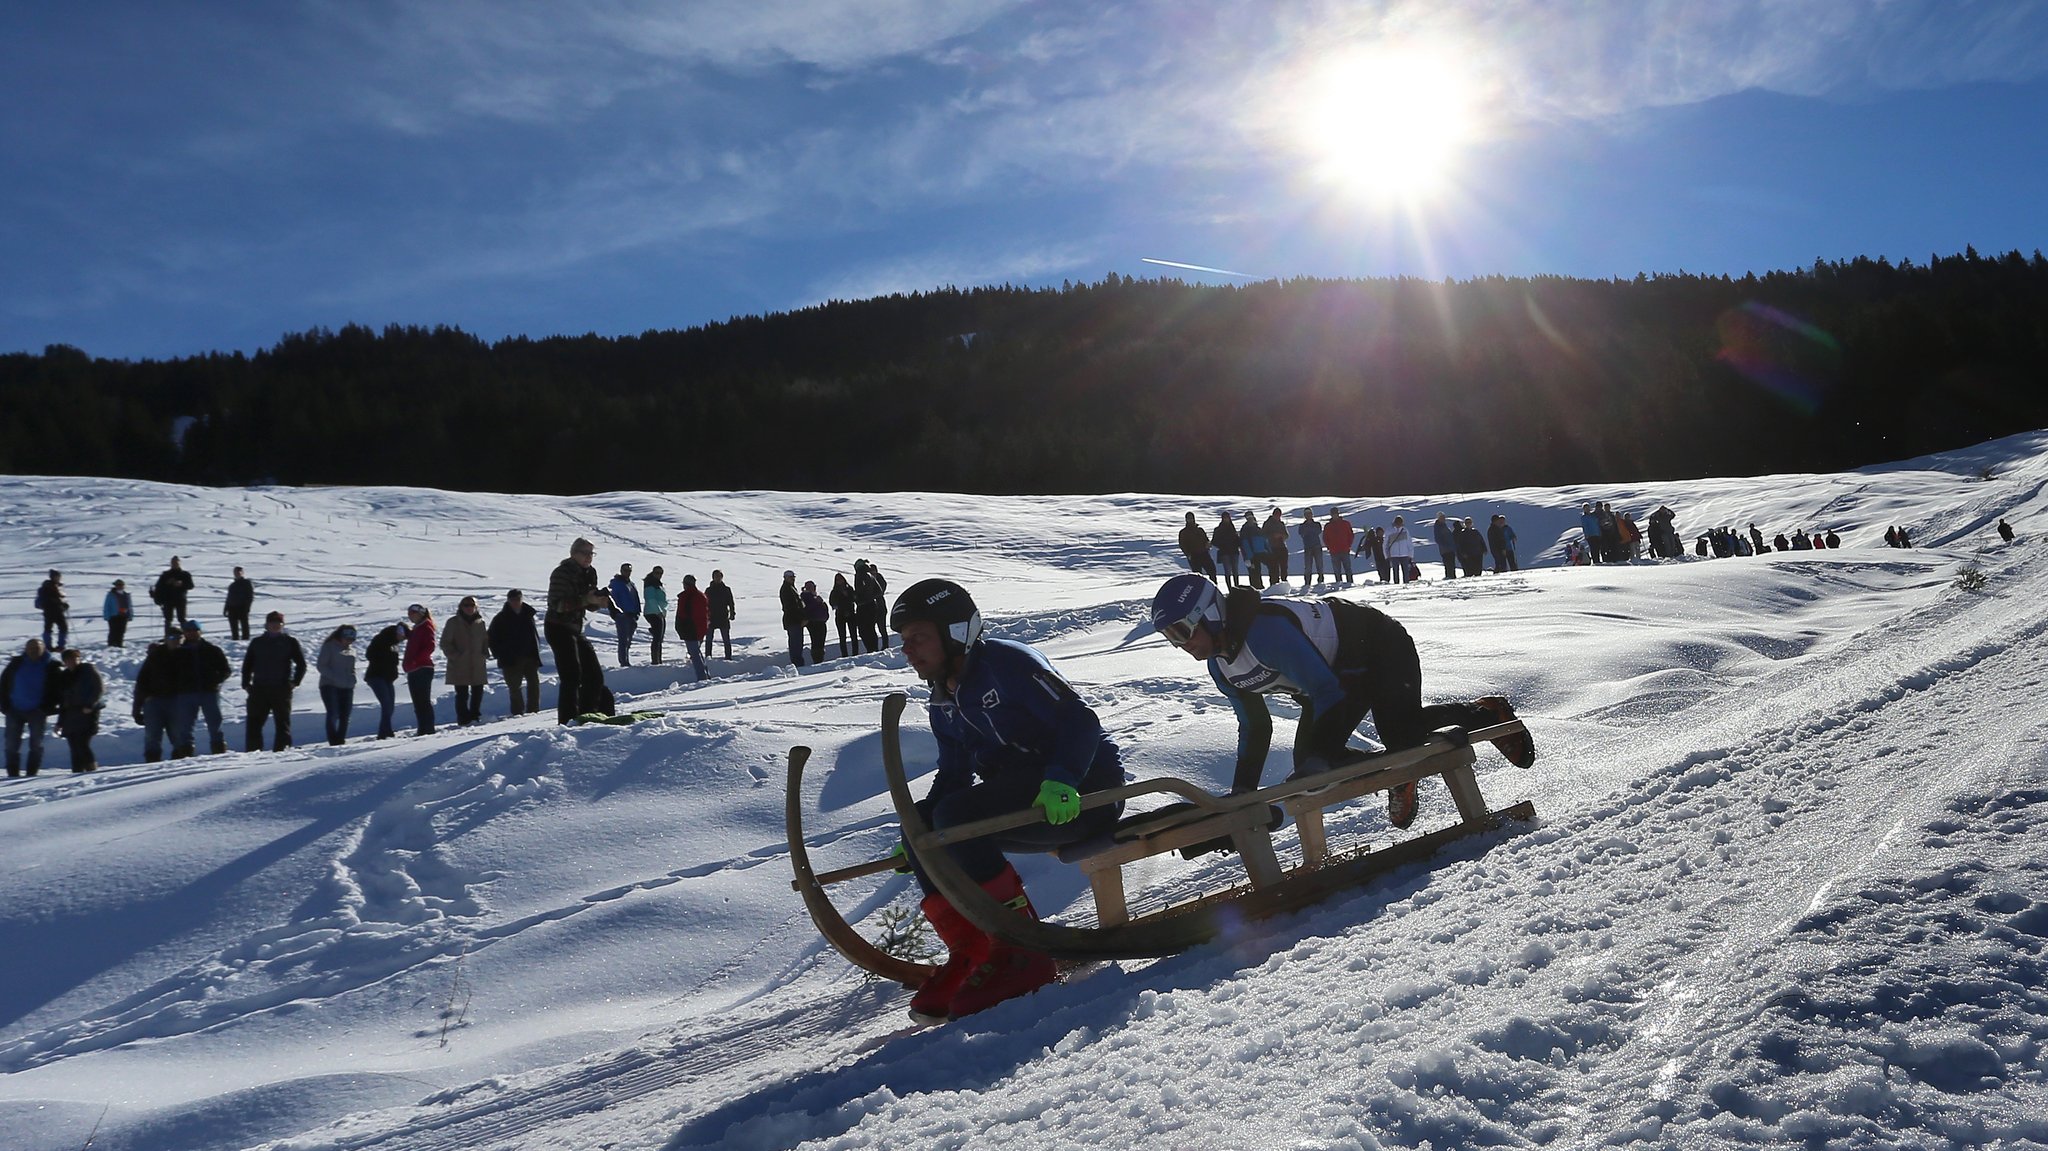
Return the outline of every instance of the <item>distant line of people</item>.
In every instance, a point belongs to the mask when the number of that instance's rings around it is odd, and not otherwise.
[[[1251,510],[1243,513],[1241,526],[1230,512],[1223,513],[1214,529],[1205,530],[1190,510],[1176,540],[1191,570],[1227,588],[1245,585],[1255,590],[1290,582],[1290,536],[1300,552],[1302,585],[1358,582],[1353,558],[1370,553],[1379,583],[1410,583],[1422,577],[1413,557],[1415,543],[1404,516],[1394,515],[1391,525],[1360,530],[1334,505],[1324,521],[1315,520],[1313,507],[1302,509],[1299,520],[1291,528],[1276,505],[1262,523]],[[1504,514],[1494,513],[1483,532],[1472,519],[1438,515],[1431,529],[1447,578],[1482,574],[1491,555],[1494,573],[1519,570],[1516,533]]]

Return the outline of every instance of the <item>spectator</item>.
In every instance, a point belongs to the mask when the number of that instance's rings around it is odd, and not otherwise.
[[[378,701],[380,709],[378,740],[394,737],[393,719],[396,683],[400,675],[401,650],[409,636],[410,628],[405,622],[388,626],[379,631],[366,647],[364,681]]]
[[[333,631],[316,652],[315,667],[318,674],[318,688],[324,708],[326,741],[331,747],[345,744],[352,709],[354,688],[357,682],[356,657],[353,646],[358,634],[353,625],[344,624]]]
[[[1504,514],[1496,513],[1491,518],[1487,534],[1488,547],[1493,557],[1495,574],[1505,571],[1519,571],[1519,566],[1516,557],[1516,535]]]
[[[409,630],[400,668],[405,674],[416,721],[416,735],[431,735],[436,729],[433,695],[437,634],[431,611],[423,604],[416,603],[408,606]]]
[[[857,603],[853,587],[848,581],[844,573],[834,573],[834,587],[827,597],[837,631],[839,651],[842,659],[859,651],[857,620]]]
[[[1624,559],[1619,524],[1608,502],[1600,501],[1595,504],[1595,515],[1598,523],[1603,552],[1603,561],[1612,563],[1620,562]]]
[[[1215,551],[1215,562],[1228,587],[1234,587],[1241,581],[1240,568],[1240,539],[1238,530],[1230,514],[1226,512],[1220,516],[1217,525],[1210,534],[1210,539]]]
[[[173,759],[196,755],[196,724],[203,714],[209,736],[209,754],[226,754],[227,749],[219,698],[220,687],[232,676],[233,670],[224,652],[204,638],[202,625],[195,619],[186,619],[181,625],[183,636],[176,650],[175,681],[177,692],[173,722]]]
[[[123,647],[126,629],[133,615],[132,595],[125,589],[125,582],[117,578],[103,600],[103,618],[108,626],[108,647]]]
[[[1377,526],[1366,529],[1355,550],[1360,554],[1369,550],[1372,554],[1375,573],[1382,586],[1391,582],[1392,566],[1388,552],[1385,529]]]
[[[174,622],[181,627],[186,621],[187,598],[195,585],[191,575],[182,568],[180,557],[172,556],[167,569],[159,575],[150,592],[151,598],[162,609],[167,635],[172,631]]]
[[[536,611],[524,602],[521,589],[512,589],[507,594],[501,611],[493,618],[487,633],[487,642],[505,680],[510,698],[510,714],[515,716],[539,711],[540,682],[538,673],[541,663],[538,638],[535,629]]]
[[[699,682],[709,677],[699,647],[707,639],[712,613],[712,609],[707,595],[698,589],[694,574],[685,574],[683,590],[678,599],[678,632],[684,640],[693,669]]]
[[[1584,539],[1584,550],[1590,564],[1602,563],[1602,547],[1601,524],[1594,505],[1590,502],[1581,504],[1580,522]]]
[[[177,690],[175,664],[181,633],[175,632],[148,646],[135,680],[131,717],[143,729],[144,763],[160,762],[164,753],[163,744],[166,733],[173,731]]]
[[[1753,548],[1753,554],[1760,555],[1765,553],[1768,549],[1764,537],[1760,531],[1752,521],[1747,529]]]
[[[642,608],[650,628],[650,664],[662,664],[662,648],[668,625],[669,600],[663,583],[665,568],[656,564],[642,581]]]
[[[58,673],[58,731],[70,747],[71,771],[75,774],[94,772],[98,766],[90,743],[99,730],[99,721],[105,695],[103,678],[94,666],[84,662],[78,648],[68,648],[63,653],[62,666]]]
[[[599,589],[594,568],[594,544],[580,536],[572,543],[569,556],[557,565],[550,577],[544,633],[555,662],[559,679],[558,723],[567,724],[583,713],[582,704],[587,693],[594,703],[603,684],[585,684],[584,667],[595,665],[595,659],[586,664],[580,653],[591,644],[582,636],[588,610],[613,607],[608,595]]]
[[[1803,529],[1795,529],[1791,543],[1792,550],[1812,550],[1811,539]]]
[[[47,651],[41,640],[33,638],[27,641],[22,652],[0,669],[0,706],[5,716],[5,764],[7,777],[36,776],[40,770],[48,717],[58,711],[60,702],[59,663]],[[21,750],[24,733],[27,737],[28,752],[24,774]]]
[[[1456,523],[1447,519],[1443,513],[1438,513],[1433,523],[1432,532],[1444,570],[1446,579],[1456,578],[1458,554],[1456,534]]]
[[[1215,565],[1210,556],[1210,541],[1208,535],[1197,522],[1194,512],[1190,511],[1185,514],[1185,523],[1178,534],[1178,543],[1185,556],[1191,571],[1207,574],[1214,580],[1216,573]]]
[[[1323,543],[1330,556],[1333,577],[1346,584],[1355,582],[1352,561],[1352,546],[1355,533],[1352,525],[1336,507],[1332,507],[1329,518],[1323,526]]]
[[[824,662],[827,627],[830,616],[829,606],[818,593],[815,581],[805,581],[799,598],[803,611],[804,623],[810,638],[810,662],[815,665]]]
[[[1825,535],[1827,549],[1836,549],[1841,546],[1838,534],[1832,529],[1828,529]]]
[[[477,600],[472,594],[462,598],[455,613],[441,633],[439,649],[447,659],[445,681],[454,689],[456,726],[470,726],[479,723],[490,654],[487,623],[482,618]]]
[[[609,589],[612,607],[611,616],[617,628],[619,645],[618,662],[620,667],[628,666],[629,647],[638,623],[641,605],[631,577],[632,564],[621,564],[618,574],[610,582]]]
[[[1675,513],[1666,505],[1661,505],[1649,515],[1649,539],[1652,556],[1658,558],[1676,558],[1683,550],[1678,546],[1675,525]]]
[[[1899,546],[1903,548],[1910,548],[1913,546],[1908,530],[1900,526],[1897,530],[1899,542]]]
[[[805,666],[803,653],[805,626],[804,607],[793,570],[785,570],[779,593],[782,625],[788,641],[792,667],[799,668]]]
[[[297,640],[284,632],[285,617],[280,611],[267,613],[265,632],[248,643],[240,680],[247,697],[247,729],[245,749],[249,752],[260,751],[262,729],[267,717],[275,716],[274,752],[292,747],[291,721],[292,691],[302,681],[308,663]]]
[[[1395,515],[1386,545],[1389,568],[1394,583],[1413,582],[1420,579],[1420,571],[1413,558],[1413,540],[1402,516]]]
[[[1271,578],[1269,582],[1277,584],[1289,582],[1289,562],[1288,531],[1280,510],[1276,505],[1262,525],[1267,540],[1268,550],[1265,559]]]
[[[34,607],[42,613],[43,621],[42,639],[45,650],[51,652],[63,650],[68,645],[68,602],[64,597],[60,570],[50,569],[47,578],[39,587],[34,600]],[[57,639],[51,641],[53,628]]]
[[[1312,508],[1304,507],[1301,519],[1295,530],[1301,544],[1302,556],[1302,573],[1304,585],[1308,585],[1312,574],[1316,583],[1326,582],[1327,573],[1324,562],[1323,526],[1313,519]]]
[[[861,648],[866,652],[875,652],[886,645],[886,583],[875,568],[865,559],[856,559],[854,566],[854,593],[856,609],[855,614]],[[716,604],[714,600],[713,613],[716,617]]]
[[[1483,573],[1486,548],[1484,537],[1476,528],[1471,517],[1466,517],[1461,520],[1454,521],[1454,541],[1464,576],[1471,577]]]
[[[2002,516],[1998,521],[1997,528],[1998,534],[2005,543],[2011,544],[2015,537],[2015,531]]]
[[[1264,588],[1264,577],[1271,577],[1271,570],[1268,563],[1271,550],[1271,544],[1263,529],[1259,525],[1253,512],[1248,510],[1244,512],[1240,535],[1240,541],[1246,557],[1249,586],[1255,590]]]
[[[247,640],[251,639],[250,620],[255,594],[252,581],[246,578],[242,567],[236,566],[233,570],[233,577],[225,597],[224,614],[230,626],[230,640]]]
[[[723,580],[722,571],[712,570],[709,584],[705,591],[709,612],[708,630],[704,634],[705,650],[708,655],[712,633],[718,633],[723,639],[723,658],[730,660],[732,656],[730,627],[736,616],[734,596],[730,588]],[[866,561],[858,561],[856,570]],[[880,577],[877,571],[873,577],[879,581]],[[855,591],[860,594],[858,583]],[[869,564],[870,573],[874,570]]]
[[[1773,540],[1773,546],[1776,551],[1780,552],[1784,552],[1790,549],[1790,545],[1785,535],[1781,532],[1776,535]]]

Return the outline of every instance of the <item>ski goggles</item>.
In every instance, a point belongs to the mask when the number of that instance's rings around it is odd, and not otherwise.
[[[1183,648],[1190,642],[1200,622],[1200,615],[1196,614],[1180,620],[1170,622],[1159,627],[1159,632],[1169,643],[1178,648]]]

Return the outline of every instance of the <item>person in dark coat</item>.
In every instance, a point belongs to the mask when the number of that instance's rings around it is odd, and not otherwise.
[[[108,647],[124,647],[125,633],[133,614],[132,595],[125,589],[125,580],[115,579],[103,602],[103,618],[108,626]]]
[[[859,651],[857,616],[857,603],[853,587],[848,581],[844,573],[835,573],[833,586],[827,598],[837,632],[839,650],[842,659]]]
[[[1215,550],[1215,563],[1226,585],[1233,587],[1241,582],[1240,565],[1240,534],[1230,514],[1226,512],[1220,516],[1217,526],[1210,532],[1210,541]]]
[[[792,667],[799,668],[805,666],[804,654],[805,622],[804,607],[793,570],[786,570],[778,593],[782,612],[781,621],[788,641]]]
[[[229,623],[231,640],[247,640],[251,639],[250,618],[255,596],[254,584],[244,574],[243,567],[237,566],[233,570],[233,577],[225,597],[224,614]]]
[[[1248,583],[1253,590],[1262,589],[1270,573],[1267,562],[1270,546],[1264,531],[1251,510],[1245,510],[1238,536],[1246,561]]]
[[[1516,537],[1504,514],[1494,513],[1491,518],[1486,534],[1488,547],[1493,557],[1495,574],[1505,571],[1519,571],[1519,566],[1516,557]]]
[[[1186,512],[1184,525],[1180,530],[1177,541],[1192,571],[1203,573],[1214,579],[1216,575],[1216,567],[1210,555],[1210,541],[1208,535],[1197,522],[1194,512]]]
[[[1313,576],[1315,583],[1324,583],[1327,574],[1324,563],[1324,549],[1322,525],[1313,519],[1312,508],[1304,508],[1301,520],[1295,529],[1301,544],[1303,581],[1306,586]]]
[[[618,632],[618,663],[620,667],[629,666],[629,648],[639,622],[641,605],[632,577],[632,564],[622,564],[617,575],[610,581],[611,616]]]
[[[69,605],[64,596],[60,570],[50,569],[46,580],[41,584],[35,596],[34,607],[42,613],[43,621],[42,639],[46,651],[61,651],[68,645],[68,613]],[[52,641],[53,629],[56,639]]]
[[[803,611],[804,624],[810,638],[810,661],[813,665],[822,663],[825,658],[825,645],[830,612],[829,605],[819,594],[815,581],[805,581],[799,598]]]
[[[1997,523],[1997,530],[2002,540],[2008,544],[2014,541],[2015,531],[2002,516]]]
[[[709,629],[704,634],[704,649],[708,656],[712,634],[718,634],[723,640],[723,659],[732,659],[731,636],[731,625],[736,618],[735,601],[730,587],[723,580],[722,570],[713,570],[705,594],[709,611]]]
[[[1267,543],[1267,552],[1264,558],[1269,574],[1269,583],[1285,583],[1289,581],[1289,562],[1288,529],[1280,510],[1276,505],[1271,510],[1262,527]]]
[[[708,637],[713,608],[707,595],[697,587],[696,578],[693,574],[686,574],[682,591],[676,601],[676,629],[686,645],[692,666],[699,682],[709,677],[701,651],[704,642]]]
[[[614,608],[609,596],[599,588],[594,566],[594,543],[580,536],[571,544],[570,555],[557,565],[550,577],[544,633],[559,676],[558,723],[566,725],[582,713],[581,704],[585,694],[596,695],[595,686],[583,684],[585,667],[597,666],[594,659],[586,664],[580,650],[591,645],[582,635],[588,610]]]
[[[379,631],[366,646],[364,681],[380,705],[378,740],[394,738],[393,716],[396,699],[396,683],[399,678],[402,653],[410,628],[405,622],[388,626]],[[536,650],[535,661],[537,667],[538,657]]]
[[[1468,577],[1483,574],[1486,549],[1484,537],[1476,528],[1471,518],[1467,517],[1456,523],[1454,540],[1464,575]]]
[[[1446,579],[1454,579],[1457,575],[1458,551],[1456,545],[1456,535],[1454,525],[1443,513],[1438,513],[1432,528],[1434,538],[1444,570]]]
[[[158,604],[163,613],[166,635],[174,630],[174,624],[181,627],[187,620],[186,611],[189,593],[194,589],[193,577],[182,568],[180,556],[172,556],[167,569],[160,574],[150,590],[151,600]]]
[[[225,754],[227,749],[219,698],[220,687],[233,675],[233,669],[222,649],[206,640],[200,621],[188,618],[182,625],[183,637],[176,651],[175,680],[177,695],[174,716],[173,759],[196,755],[196,725],[201,716],[205,719],[209,736],[209,754]]]
[[[22,653],[10,660],[0,672],[0,708],[5,714],[5,764],[8,777],[34,776],[39,773],[48,718],[58,711],[60,699],[59,662],[48,654],[42,642],[32,638],[25,643]],[[25,773],[20,750],[25,734],[28,747]]]
[[[889,649],[890,643],[886,620],[889,608],[886,597],[887,581],[872,562],[861,559],[855,562],[854,586],[857,608],[857,617],[863,649],[867,652]],[[716,612],[716,601],[714,600],[714,619]]]
[[[488,629],[488,643],[506,683],[510,699],[510,715],[520,715],[539,710],[541,656],[535,625],[537,614],[533,608],[524,603],[521,589],[510,589],[500,611],[495,615]]]
[[[264,633],[250,641],[246,650],[241,675],[242,686],[247,696],[247,719],[246,752],[261,750],[262,729],[267,719],[274,717],[273,751],[282,751],[292,746],[291,722],[292,692],[302,681],[307,669],[307,660],[298,639],[284,632],[285,618],[281,612],[273,611],[267,614]]]
[[[175,632],[149,645],[134,684],[131,718],[143,728],[144,762],[153,763],[163,759],[165,735],[174,731],[175,702],[177,694],[175,660],[182,633]]]
[[[98,766],[90,742],[98,732],[105,695],[103,678],[94,666],[84,662],[78,648],[64,650],[62,666],[58,673],[58,731],[70,747],[71,771],[75,774],[94,772]]]

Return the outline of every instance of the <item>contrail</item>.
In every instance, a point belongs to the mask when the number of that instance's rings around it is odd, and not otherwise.
[[[1245,278],[1260,278],[1254,275],[1201,265],[1151,258],[1141,258],[1141,262],[1165,266]]]

